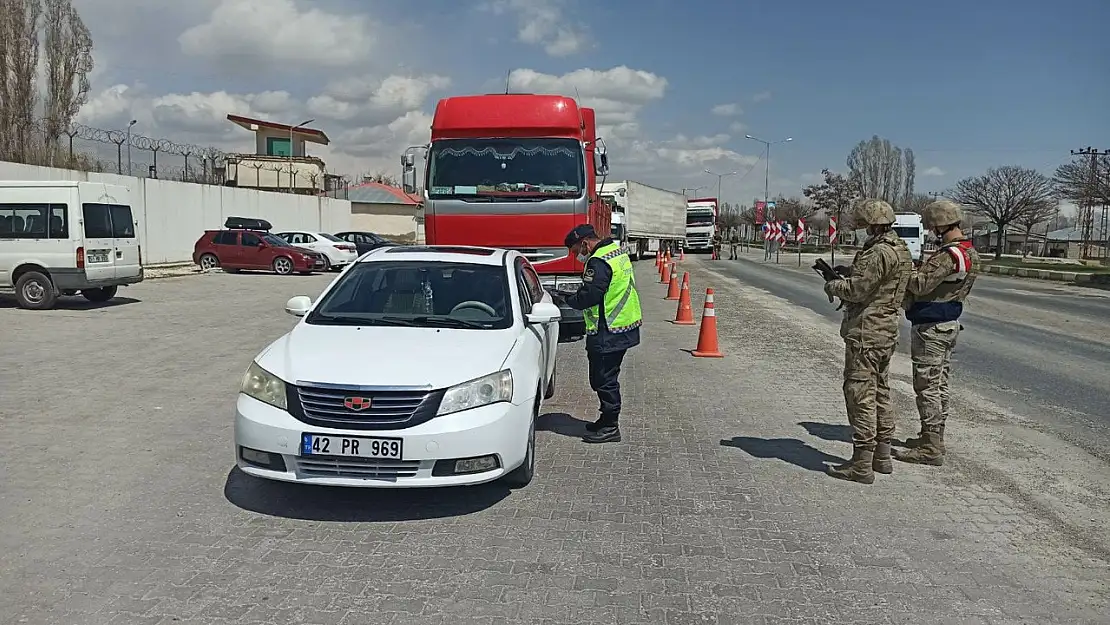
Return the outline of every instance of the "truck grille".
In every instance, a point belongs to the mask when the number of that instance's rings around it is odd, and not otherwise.
[[[443,391],[411,390],[368,391],[355,388],[337,388],[302,384],[289,386],[288,391],[290,413],[300,421],[316,426],[340,429],[371,430],[398,429],[411,427],[434,417],[443,395]],[[356,406],[367,403],[368,407],[361,409],[352,408],[348,404]]]

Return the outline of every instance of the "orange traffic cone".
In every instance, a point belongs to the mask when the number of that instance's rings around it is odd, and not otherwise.
[[[661,278],[660,283],[665,284],[669,283],[672,273],[674,269],[673,265],[664,265],[663,271],[661,274]]]
[[[663,260],[661,251],[657,251],[656,259],[655,264],[657,270],[660,271],[662,270]]]
[[[679,301],[676,317],[672,323],[679,325],[695,325],[695,321],[693,316],[691,302],[689,287],[689,273],[685,271],[681,285]]]
[[[678,300],[680,295],[680,290],[677,273],[674,269],[674,265],[672,264],[672,270],[669,281],[668,290],[665,300]]]
[[[671,264],[672,260],[672,256],[669,250],[665,252],[665,259],[664,259],[666,264]]]
[[[697,347],[691,354],[696,357],[721,358],[724,356],[719,350],[717,327],[714,304],[714,293],[712,288],[707,288],[702,319]]]
[[[685,257],[684,248],[680,249],[680,255],[679,260],[680,262],[685,261]]]

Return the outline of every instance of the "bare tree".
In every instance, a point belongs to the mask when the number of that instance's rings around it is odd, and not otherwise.
[[[6,91],[4,95],[6,114],[5,124],[0,133],[6,133],[14,144],[9,146],[9,157],[14,157],[21,162],[25,160],[27,148],[34,136],[36,91],[35,84],[39,59],[39,27],[42,10],[41,0],[3,0],[4,27],[7,53],[3,68],[8,74]]]
[[[995,250],[995,259],[999,259],[1002,253],[1006,228],[1031,212],[1041,210],[1047,205],[1055,207],[1057,203],[1056,194],[1052,180],[1038,171],[1017,166],[1004,166],[991,169],[981,176],[966,178],[957,182],[950,196],[952,200],[969,207],[971,211],[988,219],[997,227],[998,244]]]
[[[1094,204],[1110,205],[1110,155],[1097,156],[1096,165],[1098,170],[1092,183],[1091,170],[1091,161],[1089,156],[1078,157],[1073,160],[1058,167],[1053,178],[1057,190],[1061,198],[1077,204],[1089,203]]]
[[[838,224],[838,228],[846,231],[850,226],[851,205],[859,196],[857,186],[846,176],[824,169],[822,173],[824,177],[824,183],[805,187],[803,193],[819,210],[823,211],[826,216],[835,218]]]
[[[1023,228],[1024,236],[1022,255],[1027,256],[1029,249],[1029,240],[1034,229],[1038,226],[1045,224],[1056,216],[1059,206],[1057,201],[1040,203],[1035,205],[1015,219],[1015,223]]]
[[[934,201],[933,197],[927,194],[917,193],[913,193],[908,199],[904,201],[902,208],[903,210],[919,214],[923,213],[925,207]]]
[[[807,219],[817,212],[817,207],[812,203],[796,197],[784,197],[780,196],[774,199],[776,205],[775,212],[775,216],[778,221],[785,221],[795,226],[798,219]]]
[[[914,210],[913,207],[915,200],[918,196],[915,192],[915,181],[916,169],[914,153],[910,149],[906,149],[903,154],[904,162],[904,174],[902,196],[902,204],[903,210]]]
[[[81,107],[87,100],[90,87],[88,76],[93,67],[91,35],[80,16],[69,0],[46,0],[46,30],[45,39],[47,90],[44,103],[44,140],[51,166],[61,136],[69,128]]]
[[[863,197],[870,197],[884,200],[897,208],[913,195],[915,175],[915,160],[911,150],[899,148],[887,140],[876,135],[867,141],[861,141],[850,153],[846,162],[849,171],[848,178],[856,187],[856,192]]]

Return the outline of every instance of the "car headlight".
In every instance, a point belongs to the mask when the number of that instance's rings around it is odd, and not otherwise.
[[[511,373],[508,369],[466,382],[447,389],[441,401],[437,416],[449,414],[499,402],[511,401],[513,393],[513,382]]]
[[[288,410],[285,382],[276,376],[262,368],[256,363],[252,362],[243,376],[240,392],[257,400],[283,410]]]

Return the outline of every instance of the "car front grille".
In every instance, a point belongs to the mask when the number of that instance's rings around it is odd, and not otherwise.
[[[296,462],[297,472],[302,477],[335,477],[357,479],[395,479],[415,476],[420,468],[421,461],[408,461],[377,459],[344,457],[311,457],[297,457]]]
[[[341,388],[304,384],[288,386],[290,413],[299,420],[315,426],[340,429],[371,430],[401,429],[424,423],[436,415],[443,391],[419,390],[362,390],[355,388]],[[347,406],[348,400],[359,402],[369,401],[369,408],[358,410]]]

